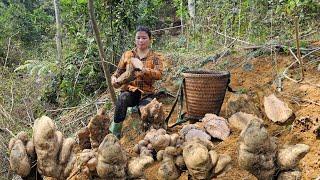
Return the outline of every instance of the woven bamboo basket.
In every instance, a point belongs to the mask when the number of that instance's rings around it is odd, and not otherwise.
[[[186,101],[187,111],[187,117],[195,119],[201,119],[207,113],[213,113],[219,115],[222,104],[225,96],[226,90],[230,76],[230,73],[226,71],[217,72],[215,71],[188,71],[183,74],[185,80],[185,84],[184,88]]]

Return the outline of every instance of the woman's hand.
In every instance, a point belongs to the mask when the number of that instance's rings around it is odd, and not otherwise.
[[[146,71],[146,68],[143,67],[142,69],[137,71],[136,69],[135,74],[135,76],[138,77],[143,77]]]
[[[111,82],[114,87],[115,88],[119,88],[120,86],[121,85],[117,82],[117,78],[115,76],[111,76]]]
[[[137,58],[131,58],[131,62],[135,70],[136,69],[142,70],[144,66],[142,61]]]

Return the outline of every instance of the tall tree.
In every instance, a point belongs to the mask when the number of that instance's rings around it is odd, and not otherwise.
[[[59,65],[59,68],[61,68],[62,58],[62,44],[61,27],[60,10],[60,5],[59,0],[53,0],[54,2],[55,13],[56,25],[56,38],[57,54],[57,61]]]
[[[110,73],[109,64],[105,63],[107,58],[106,57],[100,36],[100,34],[96,21],[94,13],[93,0],[88,0],[88,6],[89,14],[91,21],[93,30],[95,35],[95,39],[96,39],[99,51],[99,55],[101,63],[107,83],[112,101],[114,105],[116,102],[116,97],[115,92],[111,83],[111,77]]]

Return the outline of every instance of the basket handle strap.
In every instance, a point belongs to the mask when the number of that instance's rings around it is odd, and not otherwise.
[[[168,115],[165,120],[165,122],[168,128],[168,122],[177,104],[178,100],[181,100],[179,101],[180,103],[179,118],[183,117],[182,116],[183,102],[183,88],[185,80],[184,78],[183,78],[179,86],[179,88],[176,95],[174,102]]]

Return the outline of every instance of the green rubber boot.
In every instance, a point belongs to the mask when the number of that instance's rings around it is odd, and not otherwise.
[[[116,124],[113,120],[109,128],[109,131],[119,139],[121,138],[122,123],[123,122],[117,123]]]

